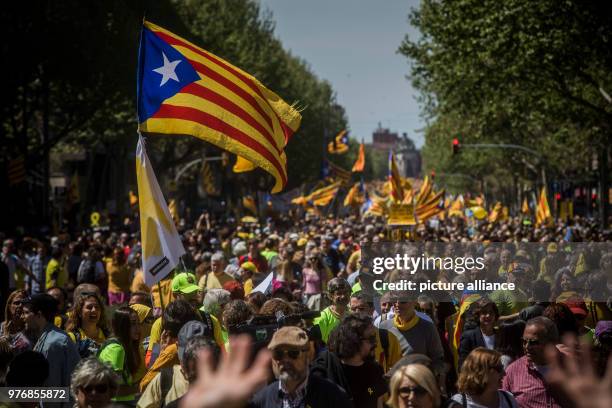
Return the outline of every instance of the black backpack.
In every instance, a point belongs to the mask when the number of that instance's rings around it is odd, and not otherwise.
[[[91,283],[91,284],[95,283],[95,276],[96,262],[89,259],[84,259],[81,263],[78,269],[77,274],[77,284],[87,283]]]

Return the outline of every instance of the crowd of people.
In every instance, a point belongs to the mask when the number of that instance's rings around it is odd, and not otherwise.
[[[53,237],[22,234],[1,234],[0,291],[2,322],[0,326],[0,385],[8,387],[70,387],[71,398],[62,405],[94,408],[121,405],[147,408],[173,406],[193,408],[242,406],[265,407],[503,407],[612,407],[612,248],[591,244],[610,242],[611,234],[589,219],[575,217],[571,223],[539,228],[518,218],[496,223],[471,223],[457,217],[417,226],[407,237],[416,242],[464,243],[487,260],[482,277],[518,283],[525,293],[520,299],[503,292],[449,292],[444,296],[369,291],[362,266],[362,248],[388,240],[392,235],[382,219],[284,215],[260,224],[246,224],[230,218],[203,214],[196,220],[181,220],[179,230],[187,253],[176,270],[153,287],[147,287],[141,267],[142,252],[136,219],[104,230],[60,233]],[[546,242],[541,254],[526,253],[524,242]],[[587,244],[578,255],[564,249],[579,241]],[[402,278],[400,271],[390,271],[389,280]],[[438,272],[436,279],[455,279]]]

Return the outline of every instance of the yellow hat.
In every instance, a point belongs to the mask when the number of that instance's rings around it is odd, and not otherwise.
[[[258,273],[258,271],[256,265],[252,262],[248,261],[246,262],[245,262],[241,265],[240,266],[242,269],[250,271],[253,273]]]
[[[151,312],[152,310],[151,308],[145,305],[139,304],[133,304],[129,307],[137,313],[139,320],[140,323],[143,323],[144,321]]]
[[[302,247],[306,245],[308,241],[306,238],[300,238],[297,242],[298,247]]]

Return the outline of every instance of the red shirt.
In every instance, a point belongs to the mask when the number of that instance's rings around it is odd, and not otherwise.
[[[514,396],[521,408],[560,408],[563,406],[555,398],[552,394],[550,387],[545,381],[543,377],[534,365],[524,356],[514,362],[507,368],[505,377],[503,379],[502,389],[511,392]]]

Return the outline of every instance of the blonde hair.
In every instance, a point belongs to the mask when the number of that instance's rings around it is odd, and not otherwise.
[[[439,407],[441,402],[440,392],[434,375],[430,369],[424,365],[420,364],[410,364],[397,369],[391,378],[389,387],[391,392],[390,398],[387,400],[387,404],[395,408],[399,407],[399,389],[403,380],[407,378],[421,387],[425,389],[432,399],[434,407]]]
[[[498,351],[487,349],[483,347],[478,347],[471,352],[463,363],[457,384],[459,392],[471,395],[479,395],[483,393],[488,384],[488,376],[489,370],[501,366],[501,355]]]

